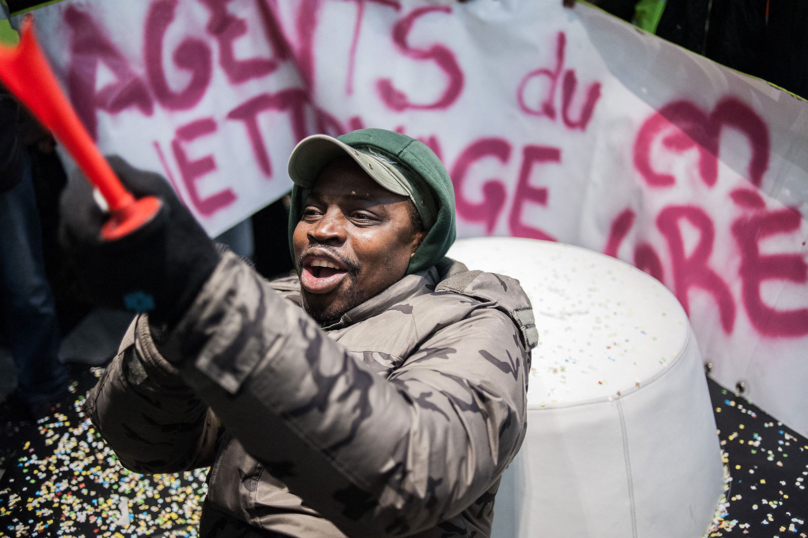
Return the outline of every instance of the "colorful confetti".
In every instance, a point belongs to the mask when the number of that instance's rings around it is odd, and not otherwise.
[[[36,424],[12,422],[4,416],[0,428],[0,438],[3,448],[0,463],[6,470],[0,479],[0,536],[118,537],[159,535],[164,536],[197,536],[201,502],[207,491],[205,469],[180,474],[142,475],[124,469],[82,411],[87,393],[103,371],[94,367],[71,385],[76,400],[71,406],[53,408],[51,414],[39,420]]]
[[[805,489],[805,483],[808,479],[808,440],[769,416],[742,397],[722,388],[710,379],[708,383],[716,419],[721,447],[725,455],[725,473],[731,474],[720,509],[722,514],[714,520],[713,526],[705,537],[716,537],[785,538],[790,536],[808,538],[808,529],[804,524],[808,514],[808,493]]]

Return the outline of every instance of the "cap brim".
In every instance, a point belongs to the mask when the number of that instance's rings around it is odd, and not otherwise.
[[[329,162],[338,157],[347,155],[357,162],[366,173],[383,187],[389,191],[402,196],[410,196],[409,190],[405,187],[406,181],[396,178],[401,173],[396,171],[389,164],[374,156],[351,147],[335,138],[325,135],[320,134],[310,136],[299,142],[290,155],[288,166],[288,173],[293,182],[299,186],[310,190],[322,171]]]

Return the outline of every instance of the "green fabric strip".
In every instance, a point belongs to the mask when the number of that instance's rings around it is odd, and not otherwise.
[[[634,24],[640,28],[652,34],[656,34],[657,28],[665,9],[666,4],[666,0],[640,0],[635,6]]]
[[[10,25],[9,20],[3,18],[0,22],[0,43],[7,45],[15,45],[19,39],[17,31],[13,29]]]

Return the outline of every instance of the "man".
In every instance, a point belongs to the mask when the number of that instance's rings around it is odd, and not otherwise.
[[[0,87],[0,313],[11,349],[17,376],[17,389],[8,400],[17,409],[21,418],[33,421],[42,417],[57,400],[67,394],[69,381],[67,368],[60,362],[58,355],[60,340],[53,293],[46,276],[42,247],[42,236],[32,176],[32,165],[20,128],[20,121],[24,112],[4,88]]]
[[[470,270],[444,256],[455,238],[454,199],[450,178],[436,156],[423,143],[393,132],[366,128],[335,139],[321,134],[301,141],[290,158],[289,171],[294,183],[289,231],[299,276],[267,283],[230,252],[221,256],[159,176],[139,172],[116,160],[112,165],[136,196],[158,195],[165,205],[155,220],[118,243],[105,244],[97,238],[104,216],[93,203],[89,188],[75,181],[64,198],[64,239],[104,302],[121,305],[134,297],[153,309],[135,319],[116,357],[88,399],[87,412],[126,468],[145,473],[173,472],[211,465],[201,525],[201,536],[489,536],[499,479],[523,440],[529,353],[538,339],[528,299],[514,279]]]

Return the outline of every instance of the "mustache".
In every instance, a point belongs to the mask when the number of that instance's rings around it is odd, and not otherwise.
[[[334,258],[340,261],[348,273],[356,276],[359,272],[362,266],[357,262],[347,258],[339,253],[332,246],[316,243],[310,243],[308,247],[301,253],[297,261],[297,268],[299,273],[303,266],[303,258],[309,253],[316,248],[320,252],[324,251]]]

